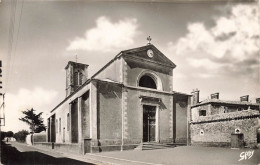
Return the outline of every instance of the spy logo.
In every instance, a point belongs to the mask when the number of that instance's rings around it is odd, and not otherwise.
[[[240,159],[238,161],[250,159],[253,155],[254,154],[254,150],[250,151],[242,152],[240,154]]]

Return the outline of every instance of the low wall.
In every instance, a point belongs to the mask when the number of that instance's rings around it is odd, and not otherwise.
[[[98,152],[116,151],[126,150],[130,150],[135,148],[139,145],[141,140],[139,139],[124,139],[123,146],[122,144],[122,140],[120,139],[115,140],[115,139],[93,139],[89,141],[90,144],[91,142],[91,146],[89,145],[85,147],[91,147],[90,153],[91,152],[95,153]],[[85,144],[89,143],[87,141],[86,140]]]
[[[235,133],[239,133],[243,134],[243,136],[244,146],[253,147],[257,146],[257,137],[258,119],[260,118],[245,118],[247,119],[229,120],[211,122],[193,123],[190,125],[191,133],[191,141],[192,145],[214,146],[230,146],[231,144],[231,134]]]
[[[51,150],[52,149],[56,151],[62,152],[66,152],[76,154],[81,154],[82,152],[81,148],[82,148],[80,144],[72,144],[58,143],[42,142],[35,142],[34,145],[35,146],[40,148],[47,149]]]
[[[33,136],[33,140],[34,144],[36,142],[47,142],[46,133],[47,132],[42,132],[40,133],[34,133]]]
[[[114,145],[114,142],[106,140],[101,141],[97,140],[85,139],[80,143],[69,144],[67,143],[61,143],[41,142],[36,142],[35,141],[34,146],[44,149],[53,150],[61,152],[67,152],[75,154],[95,153],[100,152],[115,151],[128,150],[132,150],[138,146],[140,144],[130,144],[128,143],[123,145],[123,147],[121,143],[115,143]]]

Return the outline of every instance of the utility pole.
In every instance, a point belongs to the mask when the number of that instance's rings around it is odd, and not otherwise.
[[[5,94],[6,93],[2,94],[0,94],[0,97],[2,95],[3,99],[3,101],[0,107],[0,132],[1,130],[1,126],[5,126],[5,103],[4,98],[5,100]]]
[[[4,104],[4,100],[5,92],[4,94],[0,93],[0,96],[3,96],[3,101],[0,108],[0,141],[1,139],[0,146],[0,153],[2,156],[1,146],[2,148],[1,144],[2,146],[2,132],[1,128],[2,124],[2,117],[1,108],[3,108],[3,112],[2,110],[3,114],[3,120],[4,122],[3,127],[5,124],[5,120],[4,107],[5,105]]]
[[[2,142],[2,132],[1,128],[2,124],[4,127],[5,123],[5,114],[4,109],[5,105],[4,100],[5,92],[3,95],[0,91],[0,96],[3,96],[3,101],[0,107],[0,139]],[[2,62],[0,59],[0,77],[2,77]],[[2,86],[2,81],[0,81],[0,89],[4,88]],[[3,119],[3,124],[2,122]],[[0,152],[1,154],[1,150]]]

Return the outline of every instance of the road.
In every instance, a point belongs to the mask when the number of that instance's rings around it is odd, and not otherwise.
[[[100,159],[107,162],[123,165],[260,165],[260,149],[253,149],[247,148],[235,149],[216,147],[210,147],[188,146],[182,146],[173,148],[156,150],[140,151],[135,151],[113,152],[104,152],[91,154],[87,154],[84,156],[92,156],[93,158]]]
[[[144,151],[125,151],[94,153],[89,153],[85,155],[77,155],[65,153],[61,153],[55,152],[51,150],[44,150],[23,144],[15,142],[11,142],[1,146],[1,164],[24,164],[28,165],[33,164],[33,165],[38,164],[68,164],[72,165],[77,164],[81,165],[82,164],[89,165],[96,164],[103,165],[107,164],[118,165],[192,165],[236,165],[260,165],[260,149],[252,149],[248,148],[238,149],[223,148],[217,147],[204,147],[186,146],[178,147],[167,149]]]
[[[91,163],[89,163],[85,160],[81,160],[81,161],[66,157],[62,153],[43,151],[45,150],[40,150],[36,148],[31,146],[27,146],[26,144],[22,144],[17,142],[12,142],[10,143],[1,143],[1,163],[4,164],[16,165],[17,164],[31,165],[46,164],[54,164],[67,165],[65,164],[72,165],[76,164],[79,165],[94,165]]]

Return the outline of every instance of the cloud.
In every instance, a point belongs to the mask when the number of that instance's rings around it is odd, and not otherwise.
[[[224,64],[217,63],[212,61],[208,59],[202,59],[188,58],[187,60],[191,66],[196,67],[194,68],[204,67],[206,65],[207,68],[212,69],[218,69]]]
[[[123,48],[128,47],[134,43],[134,37],[138,34],[137,27],[138,29],[138,24],[136,19],[131,18],[126,18],[117,22],[111,22],[108,17],[101,16],[103,17],[99,17],[96,21],[96,27],[88,30],[86,31],[84,36],[82,37],[78,37],[71,41],[68,47],[67,46],[67,50],[78,50],[99,51],[106,52],[111,51],[115,49],[119,49]]]
[[[231,70],[236,70],[237,72],[241,72],[241,69],[249,71],[243,73],[252,74],[248,72],[253,70],[249,68],[256,68],[257,63],[253,62],[252,61],[257,61],[259,48],[259,28],[258,13],[259,13],[257,5],[240,5],[242,4],[233,6],[229,15],[225,16],[220,16],[215,18],[215,25],[212,27],[206,27],[204,23],[200,22],[194,22],[187,25],[188,32],[185,36],[180,38],[175,42],[169,42],[168,47],[171,52],[179,56],[185,56],[189,64],[194,67],[200,67],[211,70],[213,69],[228,68]],[[251,61],[251,63],[247,62]]]
[[[52,102],[56,99],[58,93],[56,91],[50,90],[46,90],[42,88],[37,87],[32,90],[27,90],[29,89],[22,88],[16,93],[7,93],[5,99],[6,97],[5,115],[6,113],[6,126],[2,128],[4,128],[4,130],[8,131],[10,130],[16,132],[20,130],[24,129],[28,130],[29,127],[23,122],[18,120],[18,118],[23,117],[22,111],[33,108],[36,110],[36,113],[43,112],[47,112],[49,111],[51,107],[49,107]],[[45,117],[46,114],[43,114],[42,117]]]
[[[211,74],[205,73],[199,73],[195,75],[198,77],[208,79],[206,78],[216,77]]]

